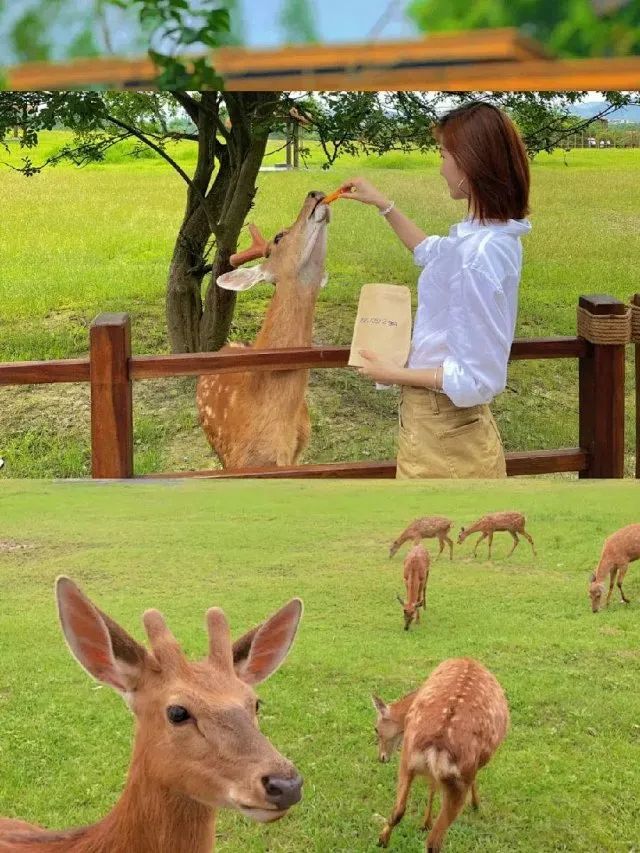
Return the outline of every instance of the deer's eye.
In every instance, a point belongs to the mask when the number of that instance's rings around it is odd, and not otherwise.
[[[258,699],[256,699],[255,707],[255,711],[256,715],[259,714],[260,709],[262,705],[262,700]]]
[[[275,236],[273,240],[274,244],[278,244],[284,236],[284,232],[280,232],[275,235]]]
[[[167,708],[167,719],[174,725],[178,725],[187,722],[191,717],[191,716],[187,709],[182,706],[172,705]]]

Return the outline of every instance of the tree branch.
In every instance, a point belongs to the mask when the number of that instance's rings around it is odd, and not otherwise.
[[[179,103],[196,126],[198,125],[200,110],[200,103],[185,92],[179,91],[171,91],[170,94]]]

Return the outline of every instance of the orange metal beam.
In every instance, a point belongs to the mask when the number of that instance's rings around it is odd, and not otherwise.
[[[640,89],[640,57],[602,59],[556,60],[546,58],[542,46],[511,29],[436,34],[415,41],[299,46],[270,50],[252,50],[241,48],[225,48],[213,53],[212,60],[229,90],[443,90],[448,91],[493,90]],[[33,63],[8,70],[8,87],[15,90],[61,89],[106,86],[116,88],[152,88],[158,70],[149,59],[100,58],[61,64]]]

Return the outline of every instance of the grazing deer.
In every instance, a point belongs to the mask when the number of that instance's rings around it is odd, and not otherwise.
[[[379,846],[387,847],[393,829],[403,817],[410,789],[416,775],[426,777],[430,788],[429,799],[423,822],[423,830],[431,830],[426,843],[427,853],[440,853],[446,831],[460,813],[470,790],[474,808],[478,808],[479,803],[475,781],[478,770],[486,765],[506,736],[509,724],[509,710],[503,690],[494,676],[477,661],[467,658],[445,660],[437,667],[420,689],[387,706],[382,700],[374,696],[373,700],[377,713],[376,727],[379,760],[388,761],[393,750],[402,742],[396,801],[393,811],[379,837]],[[434,795],[437,789],[441,790],[442,801],[441,809],[433,827],[431,818]]]
[[[484,516],[468,528],[461,527],[458,539],[458,545],[462,543],[468,536],[476,532],[482,533],[474,548],[473,556],[477,556],[477,549],[481,541],[488,537],[488,558],[491,559],[491,550],[494,533],[500,531],[509,531],[514,541],[513,546],[507,557],[511,555],[519,543],[518,534],[524,536],[531,545],[534,556],[537,555],[532,537],[525,530],[525,518],[523,514],[516,512],[496,512]]]
[[[392,558],[403,544],[408,541],[414,541],[425,538],[438,538],[440,547],[438,557],[441,555],[446,543],[449,547],[450,551],[450,559],[453,559],[453,542],[448,535],[452,526],[452,521],[444,517],[436,516],[430,517],[422,517],[415,520],[408,526],[392,544],[390,548],[389,557]]]
[[[175,853],[210,853],[215,839],[215,815],[218,808],[232,808],[257,821],[268,822],[282,817],[301,798],[302,780],[294,766],[259,732],[256,696],[252,687],[270,676],[284,660],[293,641],[302,612],[302,602],[295,598],[262,624],[244,635],[232,645],[228,624],[222,610],[213,607],[206,614],[209,642],[208,658],[197,662],[188,661],[157,610],[146,610],[142,620],[152,648],[148,651],[101,611],[68,578],[59,578],[55,586],[62,630],[72,654],[91,676],[119,692],[137,719],[133,753],[125,789],[112,811],[97,824],[67,831],[51,831],[19,821],[0,820],[0,852],[5,853]]]
[[[622,602],[627,604],[631,601],[626,597],[622,589],[622,584],[630,562],[640,559],[640,524],[635,523],[624,527],[615,532],[605,540],[598,566],[590,579],[589,593],[593,612],[598,612],[602,605],[602,600],[605,590],[605,578],[609,576],[609,589],[606,600],[606,607],[609,605],[616,576]]]
[[[225,468],[288,466],[296,463],[309,441],[310,421],[305,397],[309,375],[308,369],[241,372],[203,375],[198,379],[196,397],[201,424],[208,440]],[[298,217],[291,227],[279,232],[270,243],[252,226],[252,247],[231,257],[231,264],[236,267],[259,256],[265,259],[261,265],[236,269],[219,277],[216,282],[222,288],[239,291],[246,290],[261,282],[275,282],[275,290],[253,348],[273,349],[311,346],[315,305],[320,288],[326,283],[325,265],[329,206],[323,203],[324,193],[309,192]]]
[[[404,620],[404,630],[408,631],[412,621],[420,622],[420,607],[426,610],[426,585],[428,577],[430,562],[429,554],[417,538],[413,546],[407,554],[404,563],[404,578],[406,594],[406,603],[398,594],[397,598],[403,608]]]

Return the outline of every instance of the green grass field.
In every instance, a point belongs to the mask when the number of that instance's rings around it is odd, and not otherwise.
[[[397,763],[377,764],[370,693],[392,700],[418,685],[443,658],[461,655],[477,657],[495,673],[506,690],[512,714],[512,730],[496,757],[479,776],[481,812],[465,811],[449,833],[448,851],[636,853],[640,848],[640,694],[637,689],[640,658],[640,577],[633,563],[624,589],[633,602],[592,615],[587,594],[588,573],[596,563],[605,535],[638,518],[637,490],[632,482],[448,483],[427,490],[419,484],[286,482],[173,482],[165,484],[6,483],[1,496],[0,563],[0,812],[59,828],[95,821],[109,809],[123,787],[133,727],[123,702],[112,690],[97,687],[70,657],[59,629],[52,592],[57,574],[73,577],[98,605],[142,641],[141,613],[150,606],[159,607],[189,656],[205,655],[204,611],[213,604],[225,608],[236,636],[297,594],[305,601],[305,613],[294,649],[282,669],[257,691],[263,700],[262,728],[279,749],[296,763],[305,778],[304,799],[284,821],[264,828],[225,811],[219,820],[220,851],[373,851],[383,820],[393,805]],[[497,534],[491,563],[483,549],[474,561],[471,539],[431,566],[424,621],[405,633],[396,594],[402,590],[402,554],[388,560],[388,545],[410,520],[421,514],[444,513],[454,520],[457,529],[488,510],[521,509],[539,552],[535,559],[526,541],[505,561],[511,539]],[[426,788],[419,781],[389,848],[400,853],[424,849],[418,827]]]
[[[120,150],[112,150],[105,163],[80,169],[61,165],[29,180],[5,168],[0,173],[3,207],[0,253],[0,361],[77,357],[88,350],[88,325],[102,311],[127,311],[131,314],[135,353],[167,352],[163,299],[168,265],[184,202],[184,186],[172,170],[156,156],[131,160]],[[532,234],[524,240],[525,257],[518,331],[519,337],[575,333],[575,307],[579,294],[606,292],[625,300],[638,289],[637,272],[640,261],[640,184],[637,180],[640,150],[578,150],[537,157],[532,168]],[[391,153],[382,157],[345,158],[327,172],[314,151],[307,168],[295,173],[261,173],[253,219],[269,234],[292,221],[309,189],[331,190],[344,179],[363,171],[430,233],[442,233],[465,212],[448,198],[435,155]],[[88,388],[59,386],[1,389],[0,454],[6,459],[4,477],[84,476],[88,471]],[[316,317],[316,342],[343,345],[349,343],[361,284],[380,281],[415,284],[418,272],[409,255],[372,209],[346,202],[335,205],[329,240],[329,284],[320,297]],[[396,394],[378,392],[349,370],[313,372],[310,393],[314,436],[305,461],[320,462],[394,457]],[[508,390],[495,401],[495,410],[508,450],[576,445],[577,441],[577,365],[572,361],[514,363],[511,369]],[[137,383],[135,399],[136,470],[140,472],[209,467],[215,462],[197,423],[191,378]],[[257,329],[271,291],[268,285],[240,296],[232,337],[250,340]],[[65,138],[61,133],[44,134],[41,149],[31,156],[37,162],[59,148]],[[188,169],[195,155],[192,143],[179,143],[175,154]],[[627,434],[627,472],[632,471],[633,424],[630,405]],[[16,162],[22,154],[14,143],[6,156]],[[267,161],[282,161],[281,151]]]

